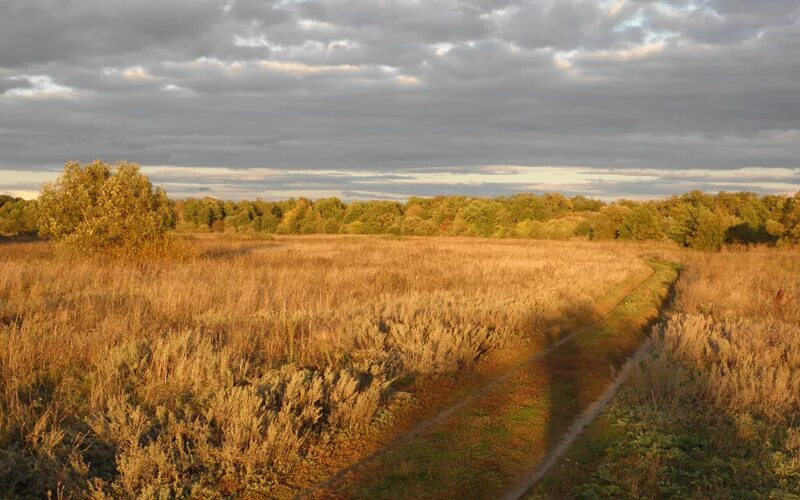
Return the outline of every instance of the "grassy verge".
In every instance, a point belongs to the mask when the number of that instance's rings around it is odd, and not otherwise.
[[[800,269],[791,257],[775,253],[763,254],[696,256],[679,284],[675,304],[654,337],[655,348],[611,405],[585,432],[528,495],[534,498],[800,498],[800,353],[798,349],[800,308],[795,300]],[[790,290],[791,300],[775,290]]]
[[[558,349],[518,370],[509,378],[478,399],[467,408],[453,415],[436,428],[385,454],[348,475],[328,491],[318,493],[320,497],[339,496],[362,498],[422,498],[445,497],[494,498],[515,484],[546,454],[581,411],[599,396],[613,377],[614,371],[639,347],[646,326],[658,317],[661,305],[677,275],[675,267],[653,261],[654,274],[607,315],[604,321],[595,328],[583,331]]]
[[[569,451],[525,498],[800,498],[799,465],[787,446],[792,441],[786,431],[777,431],[758,419],[738,421],[700,411],[693,416],[683,411],[671,414],[649,411],[622,397],[616,401],[590,426]],[[794,431],[794,447],[798,446],[797,431]]]

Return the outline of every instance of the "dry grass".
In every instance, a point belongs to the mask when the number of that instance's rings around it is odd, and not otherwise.
[[[733,415],[745,412],[779,421],[787,422],[800,417],[800,252],[793,250],[758,249],[750,251],[726,252],[715,254],[687,254],[687,271],[678,283],[675,306],[656,336],[659,347],[666,355],[703,374],[703,392],[720,409]]]
[[[686,270],[678,284],[674,307],[654,334],[657,355],[645,363],[620,406],[627,431],[624,441],[608,456],[613,457],[603,477],[614,477],[607,472],[616,470],[623,490],[646,496],[688,495],[699,498],[747,497],[794,498],[800,493],[800,306],[800,251],[789,249],[753,249],[710,254],[685,254]]]
[[[585,431],[568,453],[531,493],[532,498],[800,498],[800,270],[800,252],[797,248],[733,248],[715,254],[648,248],[653,252],[685,266],[675,290],[675,300],[653,332],[654,349],[610,407]]]
[[[0,244],[0,490],[11,496],[54,494],[130,496],[241,494],[246,491],[266,493],[312,447],[323,446],[335,433],[354,433],[372,422],[391,394],[391,380],[407,374],[422,376],[451,372],[474,362],[487,352],[514,339],[540,337],[564,324],[565,318],[584,315],[611,286],[645,269],[631,248],[619,245],[475,240],[296,237],[257,242],[204,239],[192,241],[201,256],[190,260],[143,263],[54,259],[45,243]]]

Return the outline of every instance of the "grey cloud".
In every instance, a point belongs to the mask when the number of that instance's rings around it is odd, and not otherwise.
[[[38,0],[29,2],[6,2],[0,5],[0,66],[16,68],[42,63],[71,61],[80,64],[105,56],[150,57],[156,53],[167,56],[171,53],[191,53],[193,46],[199,49],[205,35],[212,31],[222,14],[219,3],[211,0],[183,0],[164,2],[153,0],[66,2],[59,0]]]
[[[674,7],[681,9],[683,16],[657,9],[657,2],[650,2],[645,11],[649,25],[655,29],[672,31],[681,34],[684,38],[704,43],[723,44],[750,39],[769,31],[784,27],[796,26],[800,9],[796,2],[781,0],[766,0],[757,2],[738,0],[715,0],[699,3],[684,1],[672,2]]]
[[[32,85],[28,77],[20,76],[15,78],[8,77],[4,78],[0,78],[0,95],[5,93],[7,91],[14,89],[22,89],[31,88]]]
[[[160,2],[145,0],[131,2],[30,0],[0,4],[0,168],[55,169],[66,160],[125,159],[151,164],[187,166],[268,167],[314,171],[322,168],[465,173],[489,164],[554,165],[631,168],[734,168],[750,166],[797,166],[800,155],[800,25],[800,4],[786,1],[713,0],[708,2],[632,0],[619,4],[598,1],[449,0],[376,2],[369,0],[257,1],[253,0]],[[45,75],[76,91],[67,97],[40,92],[27,98],[7,91],[32,87],[23,75]],[[395,189],[345,185],[354,179],[330,178],[324,186],[360,192],[389,192]],[[277,184],[295,189],[299,183],[320,183],[306,175]],[[600,190],[634,189],[622,184],[597,183]],[[449,192],[481,190],[458,184]]]

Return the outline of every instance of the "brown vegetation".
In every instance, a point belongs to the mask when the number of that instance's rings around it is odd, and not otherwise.
[[[796,251],[772,251],[759,249],[717,254],[692,254],[687,257],[689,266],[678,286],[677,300],[674,308],[656,337],[660,350],[668,357],[703,375],[702,393],[718,410],[734,415],[745,413],[767,418],[773,421],[790,422],[800,416],[800,305],[795,301],[800,295],[800,253]],[[658,377],[651,388],[658,391]]]
[[[682,460],[664,460],[661,481],[670,476],[665,470],[673,470],[671,480],[685,491],[710,497],[767,496],[778,498],[800,494],[800,306],[800,252],[752,249],[713,255],[687,255],[688,269],[679,284],[675,308],[656,334],[657,356],[644,366],[640,377],[630,393],[630,400],[644,417],[645,424],[695,443],[704,442],[702,453],[691,452]],[[647,492],[654,485],[636,480],[631,486]]]
[[[677,285],[674,305],[653,334],[655,350],[632,378],[630,386],[542,484],[534,491],[533,496],[550,498],[614,496],[624,498],[796,498],[800,491],[800,305],[800,252],[791,249],[743,248],[712,254],[687,252],[673,258],[682,260],[686,267]]]
[[[375,422],[391,397],[391,381],[402,375],[432,376],[467,366],[486,352],[513,339],[541,336],[568,318],[585,312],[612,286],[645,268],[631,249],[618,245],[443,239],[389,239],[350,237],[280,238],[268,241],[219,241],[211,237],[191,242],[199,257],[175,262],[138,262],[54,258],[46,243],[0,244],[0,487],[9,495],[42,495],[46,492],[120,496],[199,495],[269,491],[311,448],[323,446],[335,434],[352,433]]]

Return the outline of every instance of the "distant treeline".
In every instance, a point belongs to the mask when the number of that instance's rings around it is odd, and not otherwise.
[[[508,238],[563,239],[583,237],[595,240],[672,240],[684,246],[702,249],[715,249],[724,244],[742,243],[793,244],[800,243],[800,192],[792,197],[777,195],[760,196],[749,192],[709,194],[694,191],[664,200],[642,201],[622,200],[610,203],[579,196],[569,198],[557,193],[538,195],[528,193],[496,198],[473,198],[461,196],[444,196],[429,198],[411,198],[405,203],[390,201],[357,201],[345,203],[335,197],[313,201],[303,198],[275,202],[261,201],[224,202],[211,198],[179,200],[174,203],[176,229],[228,232],[260,232],[286,234],[339,233],[349,234],[440,235],[455,235]]]
[[[760,196],[749,192],[709,194],[693,191],[683,195],[661,200],[645,201],[620,200],[610,203],[579,196],[569,198],[559,194],[536,195],[527,193],[498,198],[476,198],[460,196],[444,196],[429,198],[411,198],[405,203],[390,201],[357,201],[346,203],[336,198],[327,198],[314,201],[304,198],[273,202],[260,200],[232,202],[210,198],[178,200],[173,202],[174,227],[180,231],[204,231],[250,233],[303,234],[386,234],[424,236],[435,235],[455,235],[506,238],[562,239],[584,237],[594,240],[672,240],[684,246],[701,249],[716,249],[725,244],[800,244],[800,192],[793,196],[773,195]],[[27,201],[2,195],[0,199],[0,234],[36,233],[35,201]]]
[[[37,231],[37,224],[36,205],[35,201],[29,201],[0,193],[0,236],[9,235],[34,235]]]

